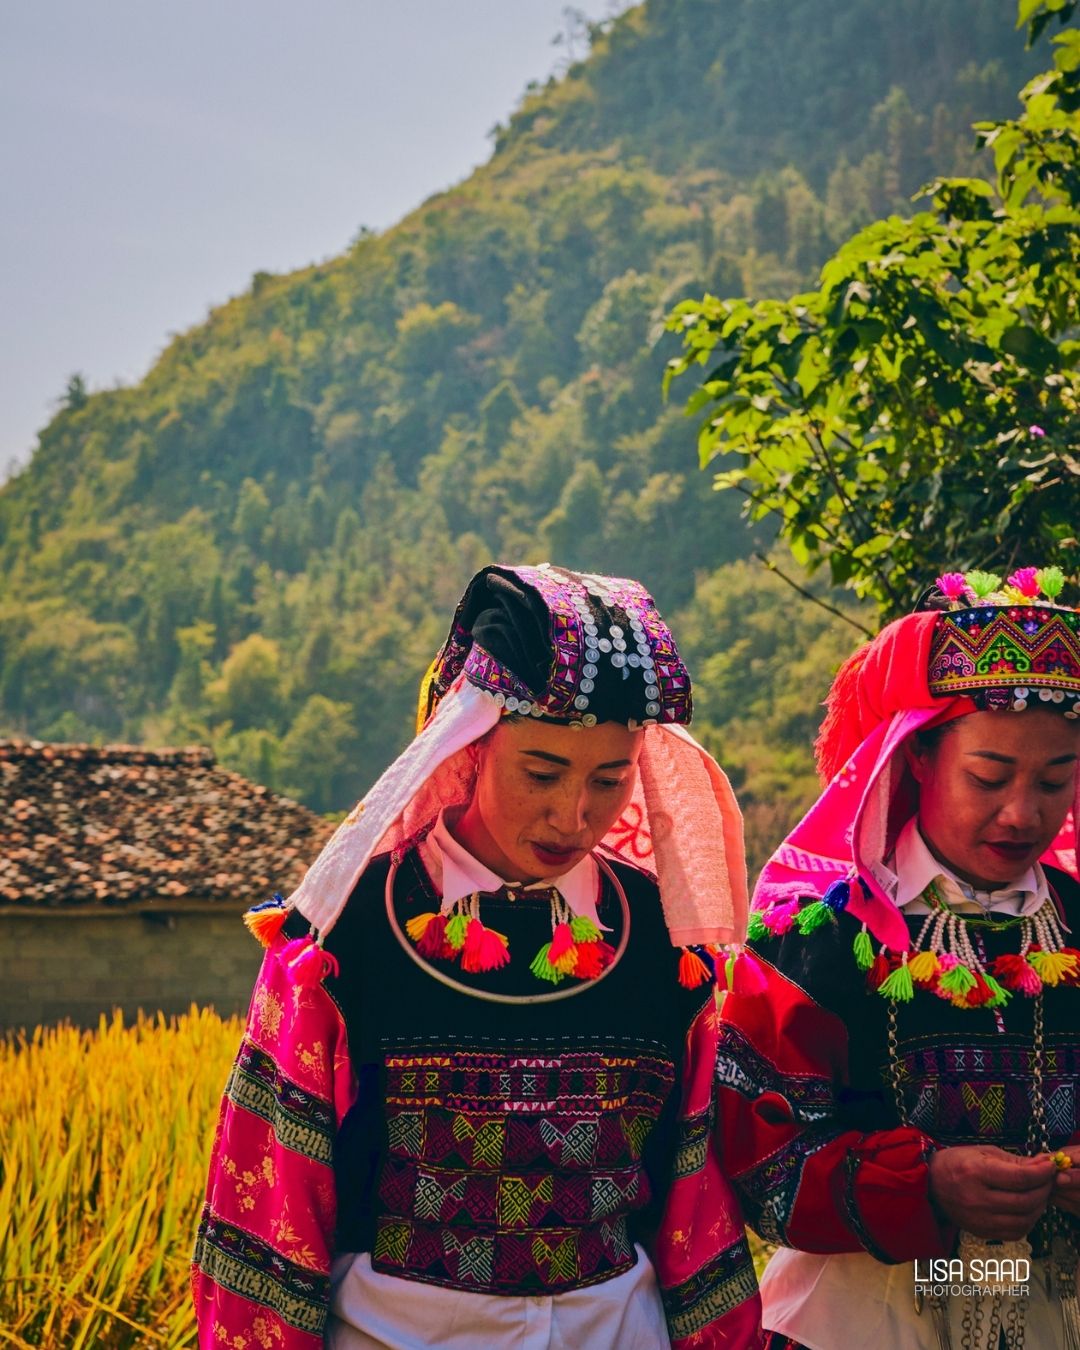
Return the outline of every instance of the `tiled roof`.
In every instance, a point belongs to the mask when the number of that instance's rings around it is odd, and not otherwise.
[[[306,808],[217,765],[212,753],[202,748],[158,750],[124,746],[100,747],[0,740],[0,905],[36,906],[107,905],[194,900],[244,905],[293,889],[331,832],[333,826]]]

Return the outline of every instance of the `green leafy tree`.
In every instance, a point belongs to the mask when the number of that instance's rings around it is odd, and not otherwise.
[[[282,704],[282,679],[278,644],[255,632],[236,646],[224,662],[220,679],[210,686],[209,692],[219,716],[237,730],[261,726],[272,727],[280,716]]]
[[[356,734],[351,705],[313,694],[306,700],[281,743],[280,772],[285,791],[301,799],[318,811],[329,811],[340,799],[341,779],[349,770],[355,745]]]
[[[680,305],[668,323],[683,335],[683,355],[670,361],[667,380],[701,364],[710,369],[688,410],[705,416],[698,441],[703,465],[724,456],[715,485],[744,492],[752,520],[772,515],[797,561],[812,571],[827,560],[833,580],[875,600],[886,615],[907,609],[922,582],[942,568],[981,565],[1007,570],[1020,559],[1054,559],[1072,571],[1080,562],[1076,523],[1080,514],[1080,340],[1080,33],[1073,28],[1057,36],[1054,68],[1027,83],[1018,119],[977,124],[978,139],[993,153],[997,180],[943,178],[930,186],[931,209],[905,221],[893,216],[860,232],[822,269],[820,289],[786,301],[705,299]],[[1058,0],[1023,0],[1019,16],[1037,31],[1053,16],[1070,18],[1073,6]]]

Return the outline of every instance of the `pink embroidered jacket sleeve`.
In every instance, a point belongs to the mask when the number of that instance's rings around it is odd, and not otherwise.
[[[267,952],[253,995],[246,1030],[225,1091],[213,1145],[207,1190],[193,1257],[192,1281],[200,1348],[275,1346],[275,1350],[314,1350],[321,1346],[329,1298],[329,1275],[335,1219],[333,1140],[357,1093],[340,1012],[324,988],[295,984],[272,950]]]

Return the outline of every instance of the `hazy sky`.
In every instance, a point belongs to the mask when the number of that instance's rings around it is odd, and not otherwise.
[[[489,157],[489,130],[511,112],[529,79],[545,79],[563,57],[551,39],[564,28],[565,0],[144,0],[0,0],[0,420],[0,478],[12,458],[25,462],[71,372],[82,371],[93,389],[141,377],[168,339],[247,286],[254,270],[289,270],[344,250],[361,225],[382,229]],[[575,0],[574,8],[595,19],[627,7],[612,0]]]

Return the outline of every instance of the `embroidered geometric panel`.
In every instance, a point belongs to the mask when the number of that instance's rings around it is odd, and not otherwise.
[[[1025,1148],[1031,1114],[1033,1072],[1031,1048],[997,1044],[990,1039],[979,1044],[925,1045],[917,1049],[901,1050],[899,1061],[909,1123],[947,1146],[991,1141],[1005,1148]],[[1053,1148],[1063,1145],[1080,1127],[1075,1084],[1080,1073],[1080,1045],[1066,1045],[1047,1050],[1042,1083],[1048,1133]]]
[[[1035,702],[1070,710],[1080,698],[1080,612],[1035,605],[1031,606],[983,607],[943,613],[939,618],[932,645],[929,674],[929,691],[936,697],[968,694],[987,707],[1010,707],[1016,699],[1018,690],[1040,691]],[[1019,699],[1027,702],[1026,692]]]
[[[628,1214],[648,1202],[650,1191],[642,1158],[644,1146],[674,1081],[674,1065],[666,1058],[644,1054],[613,1055],[587,1051],[556,1055],[460,1052],[388,1056],[385,1062],[388,1153],[379,1178],[373,1267],[386,1273],[457,1288],[503,1293],[557,1292],[605,1279],[633,1265],[636,1256],[627,1229]]]

